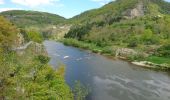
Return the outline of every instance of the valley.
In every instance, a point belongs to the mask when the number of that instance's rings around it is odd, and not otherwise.
[[[170,3],[163,0],[115,0],[98,8],[86,11],[80,14],[68,19],[58,15],[46,12],[27,10],[12,10],[0,12],[0,92],[0,100],[81,100],[133,100],[170,100],[170,73],[170,8]]]

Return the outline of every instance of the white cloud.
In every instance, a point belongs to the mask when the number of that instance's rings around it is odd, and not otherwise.
[[[102,5],[104,5],[112,1],[115,1],[113,0],[93,0],[91,1],[97,2]]]
[[[35,7],[43,5],[51,5],[55,3],[55,2],[59,2],[61,0],[11,0],[11,2],[22,5],[31,7]]]
[[[4,4],[4,0],[0,0],[0,4]]]
[[[12,10],[21,10],[21,8],[0,8],[0,12]]]

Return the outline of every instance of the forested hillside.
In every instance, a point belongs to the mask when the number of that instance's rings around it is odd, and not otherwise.
[[[25,33],[37,33],[42,35],[43,37],[41,38],[60,38],[62,36],[63,38],[63,35],[61,35],[64,34],[68,31],[70,27],[70,25],[66,25],[67,21],[65,18],[55,14],[52,14],[44,12],[34,11],[17,10],[13,10],[9,11],[1,12],[0,15],[3,16],[9,20],[15,25],[19,28],[21,29],[21,34],[23,34],[25,38],[26,41],[30,40],[28,38],[28,34]]]
[[[128,12],[138,6],[137,5],[137,4],[141,4],[144,6],[142,7],[145,14],[150,14],[155,12],[151,12],[156,8],[157,11],[165,14],[169,14],[170,8],[170,3],[163,0],[127,0],[116,0],[98,9],[95,9],[87,11],[70,19],[71,22],[76,23],[81,23],[82,25],[82,21],[84,23],[90,23],[95,21],[96,22],[105,21],[107,23],[111,23],[116,20],[118,21],[121,18],[129,15],[125,12]]]
[[[33,26],[40,27],[50,25],[57,25],[63,23],[65,20],[65,18],[58,15],[48,13],[44,12],[32,11],[16,10],[10,10],[12,11],[7,11],[0,13],[0,15],[5,17],[7,18],[13,23],[19,27],[23,28],[24,27],[32,26],[33,28]]]
[[[65,44],[75,44],[77,40],[86,43],[90,44],[100,49],[94,52],[98,52],[105,53],[115,55],[115,48],[130,48],[147,54],[152,58],[146,59],[142,58],[141,55],[130,57],[130,59],[141,60],[148,60],[153,62],[157,62],[164,63],[163,61],[160,61],[161,57],[167,58],[166,61],[170,61],[169,59],[170,55],[169,56],[170,38],[170,3],[166,2],[163,0],[116,0],[106,5],[101,8],[88,11],[81,14],[70,19],[73,25],[70,30],[65,36],[65,38],[74,38],[66,41],[68,42]],[[85,48],[91,49],[91,47],[85,45]]]

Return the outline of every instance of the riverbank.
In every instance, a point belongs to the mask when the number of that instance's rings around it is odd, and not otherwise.
[[[115,56],[115,52],[116,48],[115,50],[116,47],[109,47],[111,46],[101,47],[95,45],[97,44],[92,43],[88,43],[81,41],[80,41],[73,39],[59,39],[61,40],[56,40],[61,42],[65,45],[67,45],[79,48],[83,48],[82,49],[93,51],[91,52],[95,53],[111,56]]]
[[[166,64],[158,64],[147,61],[132,61],[134,62],[130,62],[133,64],[144,67],[152,69],[163,70],[169,70],[169,66]]]
[[[62,40],[58,40],[63,43],[65,44],[63,45],[68,45],[73,46],[79,48],[86,49],[84,50],[89,50],[95,53],[103,55],[113,59],[115,58],[119,58],[122,59],[122,58],[127,61],[129,61],[133,64],[144,67],[152,69],[168,71],[170,70],[170,64],[167,62],[170,62],[170,59],[161,57],[150,56],[146,56],[145,53],[138,53],[134,51],[136,50],[133,51],[133,49],[129,49],[129,51],[132,51],[127,55],[119,56],[117,53],[117,52],[120,47],[114,46],[115,47],[111,46],[103,47],[96,46],[96,45],[92,43],[88,43],[86,42],[80,41],[73,39],[60,39]],[[131,52],[135,52],[134,53],[136,55],[131,54]],[[125,48],[125,51],[128,51],[128,49],[126,50]]]

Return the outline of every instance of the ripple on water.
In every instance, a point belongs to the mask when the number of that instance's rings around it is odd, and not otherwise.
[[[50,64],[54,66],[57,66],[57,64],[63,62],[67,65],[66,72],[66,80],[71,87],[75,80],[79,80],[85,84],[91,84],[90,88],[92,89],[91,95],[89,100],[170,100],[170,78],[167,74],[167,73],[148,70],[128,63],[120,60],[114,60],[108,59],[102,56],[98,55],[88,52],[71,47],[65,46],[63,44],[52,41],[47,41],[44,43],[45,45],[48,53],[51,58]],[[70,55],[69,59],[65,59],[62,57]],[[59,54],[60,56],[56,55]]]
[[[169,88],[163,88],[163,86],[167,86],[168,84],[161,86],[163,84],[159,81],[152,80],[134,81],[129,79],[123,78],[119,76],[113,75],[115,76],[103,78],[96,76],[94,78],[94,85],[95,83],[96,87],[101,86],[109,95],[114,97],[115,98],[119,98],[119,100],[125,100],[123,99],[132,100],[169,100],[169,95],[166,93],[169,93],[170,94]],[[127,98],[124,98],[125,97]]]

